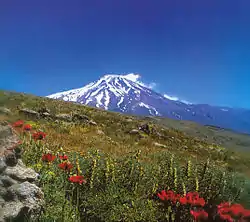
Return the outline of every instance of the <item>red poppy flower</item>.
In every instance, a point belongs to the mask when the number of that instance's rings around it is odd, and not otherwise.
[[[228,202],[222,202],[224,203],[220,203],[217,207],[219,209],[225,208],[229,208],[230,207],[230,203]]]
[[[68,156],[66,155],[59,155],[59,158],[62,160],[68,160]]]
[[[42,159],[42,161],[49,162],[53,162],[56,158],[56,156],[51,154],[43,154]]]
[[[24,130],[26,131],[30,131],[32,128],[33,127],[29,124],[25,124],[23,127]]]
[[[221,219],[229,222],[233,222],[233,219],[230,214],[231,210],[231,204],[229,202],[225,202],[220,204],[217,206],[218,213]]]
[[[185,197],[180,197],[179,201],[182,205],[186,205],[187,203],[187,198]]]
[[[70,182],[74,183],[83,184],[81,183],[86,183],[86,181],[83,176],[77,175],[73,176],[72,175],[69,179]]]
[[[250,210],[246,210],[246,208],[243,212],[243,219],[250,219]]]
[[[19,127],[23,126],[24,122],[23,120],[19,120],[15,122],[15,124],[14,122],[12,126],[15,127]]]
[[[161,192],[156,195],[163,201],[169,200],[174,201],[175,199],[175,195],[173,191],[172,190],[168,190],[167,192],[164,190],[161,191]]]
[[[59,164],[58,163],[58,167],[66,171],[70,171],[73,167],[74,166],[70,163],[68,162],[64,162]]]
[[[194,199],[191,204],[194,206],[204,206],[205,205],[205,201],[204,198],[197,198],[199,199]]]
[[[234,221],[232,217],[228,214],[220,214],[220,218],[225,221],[229,222],[233,222]]]
[[[190,192],[186,194],[186,196],[180,198],[180,203],[184,205],[188,203],[189,204],[193,205],[194,206],[204,206],[205,204],[205,200],[202,198],[200,198],[198,193],[196,192]]]
[[[207,212],[203,210],[199,210],[197,211],[191,210],[190,212],[193,217],[194,217],[195,221],[198,221],[200,219],[207,219],[208,217],[208,213]]]
[[[181,195],[179,194],[175,194],[175,195],[172,201],[175,203],[178,201],[180,201]]]
[[[234,217],[238,217],[242,216],[245,210],[243,206],[239,204],[235,204],[231,205],[230,209],[232,214]]]
[[[43,140],[46,136],[47,135],[43,132],[36,132],[35,134],[34,132],[32,136],[34,140]]]

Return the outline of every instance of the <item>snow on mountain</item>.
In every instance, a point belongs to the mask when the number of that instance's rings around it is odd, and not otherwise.
[[[181,120],[188,120],[197,122],[203,124],[219,126],[219,127],[232,129],[237,131],[250,133],[250,112],[243,109],[236,109],[225,107],[219,107],[202,104],[192,104],[184,101],[180,101],[177,97],[173,97],[166,95],[162,95],[156,92],[143,83],[139,81],[140,75],[131,73],[126,75],[118,75],[108,74],[96,81],[88,84],[84,87],[54,94],[47,96],[49,98],[75,102],[107,110],[137,115],[170,117],[171,118]]]

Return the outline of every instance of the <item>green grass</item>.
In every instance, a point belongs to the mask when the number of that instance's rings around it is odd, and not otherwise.
[[[182,122],[166,119],[159,121],[153,118],[141,118],[133,116],[128,116],[72,103],[48,99],[24,94],[0,91],[0,105],[12,110],[10,115],[0,114],[0,120],[6,120],[12,122],[21,119],[28,121],[34,126],[34,130],[42,130],[48,134],[45,142],[42,146],[35,143],[26,136],[21,134],[25,139],[22,148],[24,152],[23,158],[25,163],[41,174],[40,184],[45,193],[46,206],[45,211],[41,216],[40,221],[78,221],[80,217],[82,221],[165,221],[166,209],[162,209],[160,203],[152,198],[156,191],[167,188],[172,189],[179,193],[183,194],[183,182],[188,191],[197,190],[197,181],[199,181],[199,192],[207,201],[211,200],[215,205],[224,200],[238,201],[248,207],[250,185],[245,186],[241,180],[245,179],[249,181],[250,175],[250,156],[247,149],[238,149],[237,145],[233,147],[233,141],[228,147],[226,143],[217,145],[213,138],[221,138],[220,141],[227,140],[229,133],[225,134],[212,129],[192,123],[184,123],[188,125],[184,127]],[[72,186],[57,166],[58,161],[51,165],[44,164],[41,160],[42,153],[47,149],[56,154],[61,147],[70,157],[71,162],[75,164],[78,154],[81,169],[88,182],[79,188]],[[77,113],[87,115],[96,122],[98,126],[91,126],[72,122],[68,123],[42,119],[35,119],[31,120],[19,114],[18,108],[26,108],[37,110],[45,106],[50,109],[52,114],[67,113]],[[153,133],[140,138],[136,135],[131,135],[127,132],[143,123],[147,123],[158,132],[162,134],[162,139]],[[230,132],[232,137],[244,142],[248,140],[248,136]],[[192,164],[190,178],[187,178],[187,163],[189,159]],[[70,197],[72,201],[66,201],[65,194],[66,190],[70,190]],[[155,141],[167,147],[158,147],[154,145]],[[191,221],[190,215],[186,215],[184,221]],[[209,165],[205,172],[203,171],[209,158]],[[93,172],[93,163],[94,159],[97,165]],[[104,131],[103,135],[98,134],[98,130]],[[208,138],[203,139],[207,131]],[[170,160],[174,154],[174,163]],[[197,131],[197,125],[200,133],[192,133]],[[245,188],[240,195],[241,187]],[[134,155],[140,150],[140,155]],[[58,189],[61,185],[65,186]]]

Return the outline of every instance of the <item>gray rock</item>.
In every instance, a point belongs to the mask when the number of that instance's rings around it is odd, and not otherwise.
[[[24,108],[25,109],[20,109],[19,112],[19,114],[23,115],[29,118],[39,118],[40,117],[39,113],[33,110],[28,109]]]
[[[98,135],[105,135],[105,134],[102,130],[98,129],[97,132]]]
[[[42,113],[39,115],[43,118],[47,118],[51,117],[50,113],[46,112]]]
[[[50,114],[50,109],[47,108],[47,107],[43,107],[39,109],[38,112],[39,113],[41,114],[46,113]]]
[[[166,145],[155,142],[154,145],[161,148],[167,148],[167,146]]]
[[[144,124],[140,126],[139,125],[139,130],[140,130],[149,135],[150,133],[150,129],[149,124],[145,123],[147,124]]]
[[[126,122],[133,122],[133,119],[126,119]]]
[[[6,188],[5,188],[2,186],[0,186],[0,195],[1,197],[5,197],[7,195],[7,191]]]
[[[1,180],[4,187],[8,187],[17,183],[17,181],[13,179],[6,175],[0,175],[0,182]]]
[[[7,151],[5,154],[5,163],[9,166],[14,166],[16,165],[18,161],[14,152],[10,151]]]
[[[95,121],[91,120],[90,121],[89,119],[88,124],[93,126],[97,126],[97,123]]]
[[[129,134],[134,135],[140,135],[140,134],[139,130],[135,129],[132,129],[129,133]]]
[[[56,119],[70,122],[72,121],[72,116],[69,114],[62,114],[64,113],[55,115],[55,117]]]
[[[36,180],[38,175],[37,174],[34,170],[30,168],[26,168],[25,166],[19,158],[17,166],[12,167],[8,167],[4,172],[4,174],[11,177],[12,178],[22,182],[23,181],[27,181],[32,182]]]
[[[5,202],[5,203],[2,210],[2,215],[1,213],[2,217],[6,220],[4,221],[10,221],[15,219],[21,216],[20,213],[21,215],[22,210],[24,207],[24,205],[19,201],[15,201],[11,202]]]
[[[19,139],[17,135],[15,134],[14,133],[12,129],[8,124],[7,122],[0,122],[0,156],[4,156],[3,155],[6,151],[6,150],[10,149],[15,145],[18,143]]]
[[[20,184],[15,184],[8,188],[8,192],[9,191],[14,195],[18,197],[18,199],[22,201],[23,200],[28,201],[26,200],[33,202],[36,198],[41,199],[43,196],[43,194],[40,188],[33,184],[28,182],[29,181],[26,181]],[[29,200],[30,199],[32,200]]]
[[[90,120],[90,118],[88,116],[79,114],[74,114],[72,118],[74,122],[75,121],[86,122]]]
[[[5,170],[7,166],[5,162],[5,158],[3,156],[1,157],[0,158],[0,174]]]
[[[10,193],[15,197],[12,201],[8,201],[4,203],[2,211],[3,218],[6,220],[10,220],[21,221],[26,217],[34,219],[41,209],[43,204],[44,204],[43,197],[43,193],[40,188],[37,187],[37,186],[26,181],[20,184],[15,184],[8,188],[9,193]]]
[[[0,114],[6,114],[7,115],[11,114],[11,112],[8,108],[4,107],[0,107]]]

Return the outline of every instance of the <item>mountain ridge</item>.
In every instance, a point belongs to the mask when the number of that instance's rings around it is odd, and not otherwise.
[[[148,87],[142,83],[136,81],[138,76],[134,74],[120,75],[106,74],[98,80],[90,83],[83,87],[62,92],[57,93],[47,96],[48,98],[57,99],[74,102],[107,110],[142,116],[155,116],[166,117],[179,120],[187,120],[196,122],[205,125],[212,125],[230,129],[244,133],[250,133],[250,110],[238,108],[233,108],[222,106],[214,106],[207,104],[192,104],[177,100],[172,100]]]

